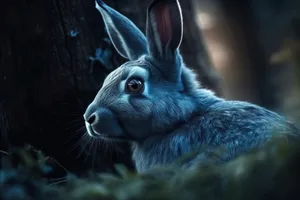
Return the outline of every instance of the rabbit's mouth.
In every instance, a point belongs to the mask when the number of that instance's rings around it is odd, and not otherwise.
[[[124,137],[122,136],[115,136],[103,134],[98,133],[95,131],[94,131],[97,135],[97,137],[102,139],[105,140],[119,142],[129,141]]]
[[[87,132],[91,137],[98,138],[105,140],[120,142],[128,141],[129,140],[125,138],[127,137],[121,136],[116,136],[109,134],[111,135],[106,134],[102,134],[98,132],[93,127],[88,124],[86,124]]]

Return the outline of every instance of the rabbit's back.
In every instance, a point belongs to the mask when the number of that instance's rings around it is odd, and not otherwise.
[[[219,145],[236,146],[234,145],[242,146],[246,149],[251,149],[262,145],[269,139],[276,136],[299,136],[299,129],[293,124],[283,117],[271,111],[250,103],[237,101],[225,101],[213,105],[207,115],[204,115],[201,120],[202,131],[205,132],[202,139],[204,143],[214,147]]]
[[[171,133],[166,134],[164,137],[156,137],[150,138],[141,144],[134,146],[133,153],[133,158],[139,171],[144,171],[156,165],[172,163],[185,154],[200,150],[200,153],[182,166],[193,165],[197,162],[206,162],[211,161],[207,154],[215,151],[224,149],[225,153],[221,154],[218,161],[225,162],[230,160],[242,154],[261,147],[270,139],[274,137],[299,138],[299,130],[296,126],[289,122],[283,117],[273,112],[258,106],[246,102],[234,101],[222,101],[213,105],[203,115],[195,117],[188,123]]]
[[[260,148],[273,138],[280,138],[284,139],[288,142],[293,142],[300,139],[300,129],[283,117],[271,111],[250,103],[237,101],[225,101],[213,105],[208,113],[202,117],[200,121],[201,125],[201,144],[197,147],[206,146],[208,147],[202,151],[202,150],[194,157],[182,165],[185,167],[193,166],[198,163],[205,163],[211,161],[217,163],[223,163],[231,160],[254,149],[258,149]],[[217,154],[211,154],[217,152]]]

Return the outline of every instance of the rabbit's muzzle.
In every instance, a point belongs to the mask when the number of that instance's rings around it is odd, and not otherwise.
[[[124,138],[123,130],[118,121],[114,113],[110,110],[108,108],[102,107],[97,106],[95,103],[91,103],[88,107],[84,115],[85,123],[88,134],[92,137],[97,137],[105,139],[119,140]]]

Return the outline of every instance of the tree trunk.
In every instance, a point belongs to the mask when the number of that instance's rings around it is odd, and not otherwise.
[[[80,148],[71,151],[76,142],[84,132],[84,124],[82,116],[86,107],[94,97],[108,72],[102,64],[96,63],[91,74],[91,62],[88,57],[94,56],[95,49],[104,45],[103,39],[105,35],[101,18],[96,10],[94,1],[55,0],[49,1],[31,1],[20,0],[16,1],[6,1],[0,12],[3,16],[1,20],[3,25],[0,40],[1,55],[0,82],[1,112],[0,123],[2,135],[7,135],[11,145],[21,145],[28,143],[54,157],[68,169],[72,171],[79,171],[85,168],[89,168],[93,165],[99,170],[109,169],[114,162],[124,162],[130,165],[130,161],[128,148],[116,158],[116,152],[104,152],[106,147],[99,147],[97,153],[92,149],[93,156],[87,156],[90,145],[82,146],[85,148],[84,153],[80,153]],[[82,155],[77,159],[78,153]],[[118,145],[125,149],[124,145]],[[81,128],[80,132],[75,132]],[[87,162],[82,162],[87,158]]]
[[[294,86],[293,78],[291,67],[285,64],[274,65],[270,63],[270,58],[272,54],[280,49],[286,38],[297,38],[296,30],[293,30],[293,25],[300,16],[299,7],[300,9],[300,1],[295,0],[279,1],[246,0],[236,1],[217,0],[222,3],[222,7],[228,21],[236,27],[241,30],[242,39],[238,40],[240,47],[237,51],[242,52],[248,57],[247,62],[237,68],[232,68],[229,70],[233,75],[236,85],[245,85],[245,80],[248,80],[248,83],[253,89],[256,103],[286,115],[290,115],[291,110],[299,111],[294,104],[298,104],[298,101],[286,101],[295,94],[291,91]],[[247,71],[248,79],[241,76],[241,71]],[[234,33],[234,28],[231,29]],[[290,107],[290,109],[283,108]]]
[[[300,36],[297,32],[297,19],[300,19],[300,0],[270,1],[248,0],[248,6],[252,6],[251,12],[253,16],[253,20],[254,26],[258,40],[262,47],[262,51],[266,58],[268,63],[267,64],[266,72],[268,72],[266,79],[268,82],[269,87],[263,86],[265,87],[259,86],[262,88],[261,92],[262,96],[266,99],[268,95],[274,99],[272,107],[281,113],[292,119],[293,121],[300,122],[300,114],[299,91],[297,91],[297,86],[295,82],[295,72],[291,63],[285,62],[277,64],[271,63],[270,59],[272,55],[283,47],[286,39],[300,40]],[[292,48],[288,50],[292,52]]]

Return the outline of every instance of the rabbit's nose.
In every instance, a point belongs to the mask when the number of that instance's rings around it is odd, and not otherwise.
[[[89,105],[86,111],[83,116],[85,121],[90,125],[94,125],[98,120],[99,117],[97,111],[97,105],[96,105],[93,103]]]
[[[93,113],[92,115],[88,117],[86,121],[91,125],[93,125],[96,120],[97,116],[96,113]]]

